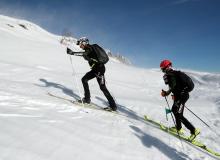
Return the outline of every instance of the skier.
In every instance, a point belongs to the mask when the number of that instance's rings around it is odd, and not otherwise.
[[[106,87],[105,81],[105,77],[104,75],[105,71],[105,67],[104,63],[100,62],[98,57],[99,55],[97,54],[95,46],[99,46],[95,44],[92,45],[90,44],[88,38],[84,37],[82,37],[77,41],[77,45],[80,45],[78,46],[86,52],[74,52],[68,48],[67,49],[67,54],[74,55],[83,56],[85,60],[87,60],[90,66],[91,70],[87,73],[86,73],[82,79],[82,82],[84,90],[84,98],[82,98],[82,100],[77,101],[81,103],[85,103],[89,104],[91,101],[90,96],[90,92],[89,88],[88,81],[94,78],[96,78],[100,88],[109,102],[109,106],[104,108],[105,110],[110,111],[116,111],[117,109],[116,103]],[[108,62],[108,57],[106,57],[107,59]],[[103,50],[102,47],[101,50]]]
[[[176,126],[171,128],[171,131],[174,131],[180,133],[178,134],[182,134],[183,132],[181,123],[183,123],[187,129],[189,129],[191,134],[189,138],[187,138],[191,141],[193,141],[200,132],[200,130],[195,128],[183,115],[185,104],[186,102],[189,98],[189,92],[193,89],[194,85],[191,79],[184,73],[183,72],[172,69],[172,65],[171,61],[167,60],[164,60],[160,63],[160,67],[164,75],[163,77],[165,84],[169,86],[169,90],[167,91],[162,90],[161,95],[163,97],[167,96],[172,92],[173,94],[173,98],[174,102],[171,111],[174,114],[176,122]],[[185,81],[190,81],[188,82],[183,82]],[[185,78],[180,78],[183,77]]]

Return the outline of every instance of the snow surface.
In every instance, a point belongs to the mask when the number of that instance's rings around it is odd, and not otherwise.
[[[172,120],[170,116],[167,123],[164,110],[166,103],[160,95],[160,91],[167,88],[162,79],[162,73],[157,69],[143,69],[125,65],[111,60],[106,66],[107,69],[106,74],[107,86],[116,100],[118,105],[120,115],[116,115],[111,113],[80,107],[63,100],[52,97],[46,94],[49,92],[65,98],[73,99],[80,96],[78,89],[82,92],[81,78],[90,68],[83,58],[79,57],[70,56],[66,54],[66,47],[61,45],[59,42],[60,37],[47,32],[35,24],[25,21],[4,16],[0,16],[0,127],[0,160],[7,160],[108,160],[166,160],[170,159],[175,160],[208,160],[216,158],[198,148],[184,142],[182,147],[180,140],[162,131],[143,121],[143,115],[145,114],[172,127]],[[206,122],[210,125],[214,132],[207,127],[186,109],[185,116],[197,127],[201,129],[201,133],[197,138],[214,150],[220,152],[220,133],[219,129],[220,125],[220,74],[207,73],[192,71],[187,71],[193,78],[196,84],[195,89],[192,93],[187,105],[192,110]],[[105,106],[107,102],[99,88],[95,79],[89,82],[92,95],[92,101],[101,106]],[[74,44],[71,49],[80,50]],[[170,106],[173,101],[169,98]],[[71,66],[71,59],[73,63]]]

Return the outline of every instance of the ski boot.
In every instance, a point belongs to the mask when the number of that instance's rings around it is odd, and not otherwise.
[[[182,128],[179,130],[176,129],[176,127],[171,127],[170,126],[169,131],[175,133],[176,134],[180,133],[178,134],[183,135],[184,134],[184,130]]]
[[[114,110],[110,107],[106,107],[102,109],[106,110],[104,111],[109,111],[110,112]]]
[[[81,103],[90,104],[91,101],[90,98],[83,98],[79,100],[76,102]]]
[[[192,142],[196,137],[199,133],[200,135],[200,129],[196,128],[198,129],[195,129],[194,133],[191,133],[190,137],[187,139]]]
[[[102,109],[104,109],[104,110],[112,112],[110,111],[116,111],[117,110],[117,106],[115,105],[111,105]]]

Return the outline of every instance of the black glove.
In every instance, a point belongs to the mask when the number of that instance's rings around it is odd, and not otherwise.
[[[71,49],[67,48],[67,54],[72,55],[74,55],[74,53]]]

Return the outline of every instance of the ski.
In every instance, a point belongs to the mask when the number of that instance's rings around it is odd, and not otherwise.
[[[103,111],[117,114],[119,112],[115,111],[105,110],[103,107],[99,106],[96,104],[92,103],[88,104],[86,103],[82,103],[78,102],[78,98],[77,100],[73,100],[63,97],[53,94],[49,92],[47,92],[48,95],[52,97],[58,98],[59,99],[64,100],[76,105],[84,108],[88,108],[96,110],[100,110]]]
[[[193,141],[190,141],[187,136],[186,136],[183,134],[179,134],[179,135],[175,132],[170,131],[169,127],[166,126],[161,123],[151,119],[146,115],[144,115],[144,120],[156,126],[163,131],[178,138],[178,137],[183,140],[197,147],[201,148],[201,149],[206,151],[207,152],[211,155],[213,155],[220,158],[220,153],[218,153],[214,151],[209,148],[204,144],[201,142],[194,139]]]

